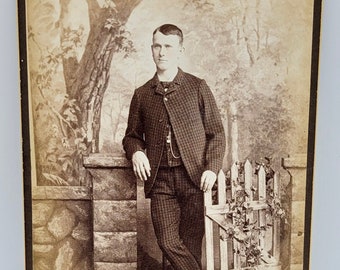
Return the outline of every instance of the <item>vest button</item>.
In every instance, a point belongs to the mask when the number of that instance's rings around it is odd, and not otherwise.
[[[160,119],[158,120],[160,124],[161,123],[163,122],[163,119]]]
[[[168,99],[167,97],[164,97],[164,100],[165,102],[169,100]]]

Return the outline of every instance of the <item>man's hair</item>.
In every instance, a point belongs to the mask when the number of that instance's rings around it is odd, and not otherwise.
[[[180,44],[183,44],[183,33],[181,29],[175,25],[171,24],[163,24],[154,30],[153,35],[155,35],[158,31],[165,35],[176,35],[180,38],[179,39]]]

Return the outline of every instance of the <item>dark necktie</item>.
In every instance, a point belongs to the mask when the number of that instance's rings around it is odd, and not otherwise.
[[[171,82],[161,82],[161,83],[163,87],[165,92],[170,88],[171,84]]]

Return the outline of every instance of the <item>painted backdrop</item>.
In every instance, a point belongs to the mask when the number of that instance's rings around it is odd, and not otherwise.
[[[183,70],[205,79],[212,90],[218,104],[226,133],[227,149],[225,156],[225,169],[229,168],[233,161],[255,160],[259,162],[267,162],[298,153],[307,154],[313,7],[313,0],[174,0],[170,1],[144,0],[27,0],[27,37],[30,109],[32,172],[32,182],[34,186],[90,186],[90,178],[82,163],[82,156],[94,152],[107,153],[118,156],[124,155],[121,143],[125,131],[130,101],[134,90],[152,77],[155,71],[150,48],[153,30],[161,24],[170,23],[178,25],[184,32],[185,55],[181,65]],[[148,210],[147,203],[141,199],[141,209]],[[147,220],[141,226],[150,227]]]
[[[32,124],[33,156],[36,163],[36,178],[39,185],[86,185],[86,177],[79,163],[81,154],[96,151],[117,154],[122,154],[121,140],[126,126],[129,103],[134,89],[153,76],[155,70],[151,55],[151,33],[159,24],[173,23],[182,27],[185,37],[185,57],[181,65],[184,70],[206,79],[217,100],[226,129],[228,150],[226,154],[226,167],[235,159],[243,160],[247,158],[253,159],[282,157],[290,153],[305,153],[307,144],[312,25],[312,0],[297,1],[253,0],[208,1],[192,0],[160,1],[153,0],[115,1],[46,0],[42,1],[28,1],[28,42]],[[99,23],[105,24],[105,30],[99,30]],[[103,40],[95,41],[99,34]]]

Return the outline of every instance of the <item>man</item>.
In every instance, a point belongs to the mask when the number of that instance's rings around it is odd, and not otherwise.
[[[201,269],[201,249],[204,232],[204,209],[203,192],[210,190],[216,181],[216,176],[222,165],[222,161],[225,149],[225,137],[220,115],[213,96],[205,81],[182,71],[179,67],[179,61],[184,51],[182,31],[176,25],[166,24],[157,28],[153,34],[152,54],[157,70],[153,78],[135,91],[131,102],[128,123],[123,143],[127,158],[132,159],[133,169],[136,176],[145,181],[145,194],[147,198],[151,198],[151,214],[155,232],[160,248],[174,269],[187,270]]]

